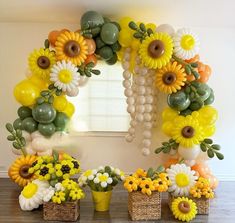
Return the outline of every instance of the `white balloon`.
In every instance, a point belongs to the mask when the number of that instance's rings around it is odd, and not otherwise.
[[[45,155],[50,156],[51,156],[53,152],[53,150],[51,149],[49,149],[44,152],[38,152],[37,155],[40,156],[47,156]]]
[[[32,149],[32,143],[31,142],[27,144],[25,148],[25,149],[27,153],[27,154],[31,155],[35,155],[36,153],[36,151]]]
[[[132,96],[133,92],[132,89],[128,88],[129,89],[125,89],[124,94],[127,98],[128,97]]]
[[[145,95],[152,95],[153,90],[152,89],[151,87],[146,87],[145,90]]]
[[[67,90],[66,95],[72,97],[76,97],[79,93],[79,89],[80,88],[76,87],[74,88],[70,91],[68,91]]]
[[[145,112],[151,112],[153,110],[153,106],[150,104],[146,104],[144,105],[145,107]]]
[[[167,33],[171,36],[173,36],[175,32],[174,28],[170,25],[168,24],[162,24],[158,26],[156,30],[158,32],[163,32]]]
[[[148,85],[152,85],[153,83],[153,78],[152,77],[148,77],[146,80],[146,82]]]
[[[80,78],[78,82],[78,85],[82,87],[86,85],[88,83],[89,77],[85,76],[80,76]]]
[[[148,122],[151,121],[152,117],[153,116],[149,113],[145,113],[144,116],[144,120]]]
[[[146,103],[147,103],[151,104],[153,101],[153,96],[149,96],[151,95],[147,96],[146,97]]]
[[[124,79],[130,79],[131,78],[131,74],[130,71],[127,70],[123,72],[123,75]]]
[[[144,124],[144,128],[149,130],[150,129],[151,129],[153,125],[152,122],[145,122]]]
[[[125,53],[130,53],[131,52],[131,48],[129,47],[125,49]]]
[[[128,70],[130,66],[129,62],[126,61],[122,63],[122,66],[124,70]]]
[[[39,131],[34,131],[36,132],[31,133],[31,139],[34,140],[36,138],[41,137],[45,137],[42,135],[41,134]]]
[[[142,75],[146,75],[148,73],[148,69],[144,67],[140,69],[139,68],[139,73]]]
[[[135,132],[135,128],[131,127],[130,129],[129,127],[128,133],[129,131],[130,135],[133,135]]]
[[[128,61],[130,60],[130,53],[125,53],[123,57],[123,60]]]
[[[136,56],[136,60],[135,58],[137,64],[140,64],[142,62],[140,57],[138,56]]]
[[[138,86],[137,91],[138,95],[144,95],[146,91],[144,86]]]
[[[149,139],[144,139],[142,142],[143,146],[146,147],[150,147],[151,143],[151,140]]]
[[[137,73],[139,73],[139,66],[135,66],[134,68],[134,72]]]
[[[126,141],[128,142],[132,142],[133,140],[133,136],[132,136],[128,134],[128,135],[125,136]]]
[[[151,131],[149,130],[145,130],[143,133],[144,138],[149,139],[151,139],[152,135]]]
[[[197,164],[198,163],[210,160],[211,158],[208,157],[207,152],[200,151],[200,152],[196,160]]]
[[[138,123],[136,122],[138,121],[132,120],[131,120],[130,124],[132,127],[136,127]]]
[[[132,97],[128,97],[126,100],[127,104],[132,105],[135,103],[135,99],[132,95]]]
[[[145,83],[145,77],[139,76],[137,79],[137,84],[142,85],[146,84]]]
[[[32,140],[31,135],[31,134],[24,130],[22,130],[22,136],[25,138],[26,142],[30,142]]]
[[[123,86],[123,87],[128,88],[132,87],[131,86],[131,81],[129,80],[125,80],[122,82]]]
[[[196,164],[196,161],[194,160],[184,160],[184,163],[188,166],[190,167]]]
[[[199,154],[201,150],[199,146],[195,146],[191,148],[187,148],[182,146],[179,146],[178,151],[179,155],[185,159],[186,160],[195,160]]]
[[[39,137],[34,139],[33,138],[32,145],[32,149],[37,152],[44,152],[52,148],[53,144],[53,139],[49,138],[45,138]]]
[[[142,114],[137,114],[136,116],[136,120],[140,122],[141,122],[145,119],[144,118]]]
[[[127,112],[129,113],[133,113],[131,114],[135,113],[135,106],[133,105],[129,105],[127,108]]]
[[[137,105],[136,108],[137,112],[142,113],[144,113],[145,109],[145,106],[143,105]]]
[[[146,101],[146,97],[141,95],[142,96],[138,96],[137,99],[137,103],[142,104],[144,104]]]
[[[148,156],[150,153],[150,152],[149,148],[144,148],[142,149],[142,153],[144,156]]]

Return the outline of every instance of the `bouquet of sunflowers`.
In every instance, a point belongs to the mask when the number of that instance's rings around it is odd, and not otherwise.
[[[164,192],[168,190],[168,186],[172,183],[171,182],[168,177],[167,173],[164,172],[164,168],[160,165],[155,171],[153,168],[149,168],[148,171],[146,171],[140,168],[137,169],[135,173],[129,176],[125,179],[124,186],[128,191],[129,192],[137,191],[141,191],[144,194],[150,195],[155,191],[160,192]]]

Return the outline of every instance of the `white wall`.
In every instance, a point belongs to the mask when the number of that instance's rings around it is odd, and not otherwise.
[[[209,84],[215,90],[216,100],[213,106],[217,108],[219,112],[219,119],[217,123],[217,132],[214,137],[217,142],[222,145],[225,157],[225,161],[219,161],[215,159],[209,162],[213,172],[221,179],[227,180],[231,179],[235,180],[235,164],[234,160],[235,154],[234,146],[235,128],[235,118],[234,114],[235,108],[235,89],[234,85],[235,81],[235,72],[233,67],[235,56],[235,26],[231,16],[234,11],[235,5],[232,1],[214,1],[207,1],[204,6],[202,1],[197,1],[197,5],[194,6],[187,3],[193,1],[179,1],[180,6],[172,7],[172,3],[168,9],[165,4],[176,1],[169,1],[161,6],[165,10],[155,14],[152,8],[153,1],[145,1],[145,8],[148,8],[148,14],[136,14],[138,7],[138,3],[135,7],[135,11],[127,13],[129,16],[146,21],[152,21],[158,23],[169,23],[179,27],[189,26],[200,36],[201,42],[201,59],[212,66],[213,72]],[[11,152],[11,146],[6,139],[6,131],[4,126],[7,121],[13,121],[16,117],[16,111],[19,106],[13,96],[13,89],[16,83],[23,79],[25,70],[27,66],[27,59],[28,55],[33,49],[41,46],[49,31],[53,29],[58,29],[66,27],[76,30],[78,27],[78,22],[70,18],[76,18],[74,10],[70,11],[65,7],[62,18],[70,23],[65,24],[61,23],[61,19],[58,8],[55,8],[56,13],[52,15],[52,8],[48,7],[44,17],[43,16],[32,13],[35,8],[31,7],[31,13],[27,14],[20,13],[17,18],[17,12],[23,12],[24,4],[12,6],[10,3],[5,2],[0,9],[0,98],[1,105],[0,128],[0,140],[1,144],[0,153],[0,176],[5,174],[9,165],[16,158]],[[156,166],[166,157],[158,158],[153,153],[147,157],[142,157],[138,146],[138,142],[131,144],[127,144],[122,135],[102,135],[98,136],[72,136],[76,141],[77,146],[71,152],[75,155],[79,156],[84,169],[102,164],[110,164],[120,167],[129,173],[139,166],[146,168],[150,166]],[[164,137],[157,128],[154,134],[155,138],[153,148],[157,147]],[[159,108],[160,111],[165,107],[165,96],[160,95]],[[126,8],[117,8],[117,12],[121,16],[126,15]],[[115,13],[115,4],[110,3],[110,9]],[[85,0],[80,2],[85,6],[79,8],[85,8],[90,4],[85,4]],[[96,6],[90,2],[93,8],[101,8],[100,4]],[[65,15],[66,9],[70,14],[69,20]],[[155,4],[156,9],[159,11],[160,5]],[[123,7],[127,3],[120,1]],[[186,16],[184,16],[184,10],[187,10]],[[188,10],[192,11],[191,18]],[[9,10],[8,16],[5,10]],[[44,22],[45,18],[50,22]],[[220,7],[220,14],[217,13]],[[54,22],[58,20],[59,24]],[[80,5],[72,5],[76,7]]]

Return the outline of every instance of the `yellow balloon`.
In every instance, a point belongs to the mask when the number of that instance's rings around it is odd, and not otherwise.
[[[74,105],[70,102],[68,102],[64,110],[63,111],[69,118],[72,117],[73,113],[74,115],[75,109]]]
[[[123,30],[123,28],[129,28],[129,22],[133,21],[134,20],[130,17],[124,17],[120,19],[119,24]]]
[[[120,48],[122,49],[117,52],[117,56],[119,61],[122,61],[124,53],[125,48],[124,50],[124,48]]]
[[[118,40],[121,46],[124,47],[128,47],[130,46],[132,42],[134,37],[133,38],[133,33],[130,29],[124,28],[119,32],[119,36]]]
[[[164,109],[162,113],[162,118],[164,122],[167,121],[171,121],[178,116],[178,112],[168,107]]]
[[[152,23],[150,23],[146,24],[146,26],[147,30],[148,28],[152,29],[153,32],[155,32],[157,27],[156,25]]]
[[[49,84],[48,82],[39,78],[38,75],[33,74],[33,75],[29,77],[29,81],[31,82],[41,90],[47,89]]]
[[[205,127],[204,125],[203,129],[205,136],[205,137],[209,137],[213,136],[216,130],[216,129],[215,125],[211,125],[213,126],[207,126]]]
[[[68,103],[68,102],[65,96],[63,95],[61,96],[55,97],[54,100],[53,105],[56,110],[60,112],[64,111],[65,110]]]
[[[36,99],[40,96],[40,89],[31,82],[32,81],[27,80],[23,80],[15,86],[14,91],[14,95],[17,101],[21,104],[25,106],[31,106],[35,104],[36,103]]]
[[[163,122],[162,129],[162,130],[166,135],[171,136],[172,134],[173,126],[172,122],[165,122],[164,124]]]
[[[200,124],[205,126],[206,125],[213,125],[216,121],[218,118],[218,113],[216,109],[211,106],[205,106],[199,110],[199,115],[198,119]]]
[[[131,48],[135,50],[138,50],[140,46],[141,43],[140,43],[139,39],[136,39],[134,38],[131,43]]]

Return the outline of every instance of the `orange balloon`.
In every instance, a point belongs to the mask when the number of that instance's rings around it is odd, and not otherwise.
[[[196,55],[192,58],[188,60],[184,60],[188,63],[194,63],[199,61],[200,60],[200,56],[198,54]]]
[[[186,77],[188,82],[189,80],[191,82],[195,80],[195,79],[194,75],[187,75]]]
[[[210,186],[213,190],[216,189],[219,183],[218,178],[217,180],[217,176],[216,178],[213,174],[209,174],[204,178],[207,178],[209,180],[210,184]]]
[[[87,64],[91,62],[94,63],[95,66],[97,63],[97,59],[95,55],[93,53],[92,55],[88,55],[85,61],[85,64]]]
[[[60,31],[56,30],[54,30],[50,32],[48,36],[48,39],[51,45],[54,46],[55,46],[55,42],[56,42],[58,35],[59,37]]]
[[[197,172],[199,176],[206,178],[206,177],[209,173],[210,175],[211,173],[210,169],[206,163],[198,163],[191,167],[191,169]]]
[[[164,165],[164,166],[166,169],[170,167],[171,165],[176,164],[178,163],[178,159],[174,158],[170,158]]]
[[[199,72],[200,76],[201,77],[197,80],[202,83],[206,83],[209,79],[209,76],[204,72]]]
[[[67,31],[68,32],[70,32],[70,30],[69,30],[65,28],[60,30],[60,34]]]
[[[88,55],[90,55],[94,53],[96,49],[96,44],[94,40],[92,39],[85,39],[86,42],[88,47]]]

